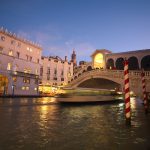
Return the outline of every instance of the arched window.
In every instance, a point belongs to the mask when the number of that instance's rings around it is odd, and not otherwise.
[[[133,56],[128,59],[129,65],[129,70],[139,70],[139,68],[138,59],[134,56]]]
[[[92,69],[91,65],[90,67],[89,65],[87,68],[87,71],[91,71]]]
[[[86,72],[84,69],[82,73]]]
[[[114,60],[111,58],[107,60],[107,66],[106,64],[107,68],[108,69],[113,69],[114,67]]]
[[[81,74],[80,72],[78,75],[78,78]]]
[[[77,79],[77,76],[75,76],[74,79]]]
[[[143,68],[145,70],[150,70],[150,55],[146,55],[148,56],[144,56],[141,61],[141,68]]]
[[[124,68],[124,59],[120,57],[120,59],[119,57],[116,61],[116,69],[119,70],[123,70]]]

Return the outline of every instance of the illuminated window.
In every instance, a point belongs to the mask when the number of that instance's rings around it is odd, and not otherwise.
[[[27,73],[27,68],[24,68],[24,73]]]
[[[32,48],[30,48],[30,52],[32,52]]]
[[[8,63],[7,68],[7,70],[11,70],[12,64],[10,63]]]
[[[9,56],[13,56],[13,51],[11,50],[9,50]]]
[[[28,46],[27,48],[28,52],[30,49]]]
[[[38,69],[36,69],[35,72],[35,74],[38,74]]]
[[[17,81],[17,77],[13,77],[13,81],[16,82]]]
[[[28,83],[29,85],[30,81],[30,78],[25,78],[27,77],[23,78],[23,82],[26,83]]]
[[[24,73],[31,73],[31,69],[29,68],[24,68]]]
[[[34,88],[35,91],[37,91],[37,88]]]
[[[29,87],[26,87],[26,90],[29,90]]]
[[[22,90],[25,90],[25,87],[23,85]]]

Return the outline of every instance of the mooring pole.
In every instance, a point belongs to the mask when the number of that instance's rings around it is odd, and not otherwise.
[[[143,68],[141,74],[142,81],[142,85],[143,95],[143,99],[145,111],[145,114],[149,113],[148,112],[148,104],[146,91],[146,87],[145,78],[145,74],[143,70]]]
[[[124,65],[124,83],[125,97],[125,113],[126,121],[126,125],[131,125],[131,119],[130,104],[130,97],[129,82],[129,73],[128,66],[128,62],[125,58]]]

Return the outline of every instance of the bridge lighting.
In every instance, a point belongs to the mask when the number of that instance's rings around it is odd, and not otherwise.
[[[95,62],[98,63],[103,63],[103,55],[100,53],[98,53],[95,57]]]
[[[95,56],[94,61],[94,68],[103,68],[104,67],[103,64],[104,63],[103,54],[101,53],[99,53]]]

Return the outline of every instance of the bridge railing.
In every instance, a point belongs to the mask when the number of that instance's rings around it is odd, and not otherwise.
[[[117,70],[101,69],[95,69],[93,70],[84,72],[79,76],[77,76],[77,74],[73,76],[70,82],[70,84],[75,84],[73,83],[78,82],[80,81],[85,77],[95,75],[108,76],[118,78],[123,78],[123,75],[124,71],[122,70]],[[139,70],[131,70],[133,71],[129,71],[129,77],[134,78],[140,78],[141,76],[141,71]],[[145,73],[145,78],[149,78],[150,76],[150,71],[144,71]]]

